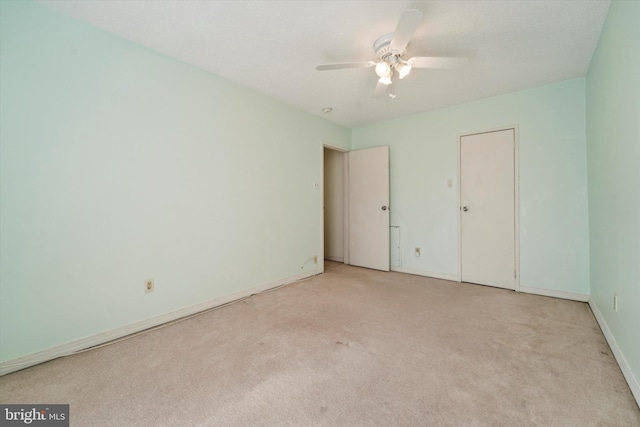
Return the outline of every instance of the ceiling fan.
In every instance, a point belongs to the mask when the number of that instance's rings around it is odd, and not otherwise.
[[[420,56],[404,59],[403,57],[406,53],[406,48],[423,17],[423,13],[419,10],[411,9],[403,12],[397,25],[395,32],[382,35],[374,43],[373,47],[377,57],[377,61],[319,65],[315,68],[320,71],[354,68],[368,68],[375,67],[375,72],[379,78],[373,97],[378,97],[386,93],[392,98],[396,98],[393,81],[396,77],[403,80],[413,68],[452,68],[457,67],[467,62],[467,58],[457,57],[432,57]]]

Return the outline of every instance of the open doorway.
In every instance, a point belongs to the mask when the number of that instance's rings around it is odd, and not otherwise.
[[[345,236],[348,232],[346,222],[345,182],[347,169],[346,162],[346,151],[325,145],[323,146],[323,173],[324,177],[323,188],[323,211],[324,233],[323,237],[324,241],[324,259],[328,261],[343,263],[348,263],[348,255],[345,248],[346,244]]]

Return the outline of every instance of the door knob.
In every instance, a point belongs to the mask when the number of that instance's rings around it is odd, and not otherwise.
[[[388,210],[387,209],[387,207],[386,206],[382,206],[381,210],[382,209],[384,211]]]
[[[465,212],[469,211],[467,210],[469,209],[465,206],[461,209]]]

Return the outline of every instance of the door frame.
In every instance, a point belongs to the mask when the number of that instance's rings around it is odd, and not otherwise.
[[[519,207],[519,124],[501,127],[457,134],[457,160],[458,176],[457,195],[458,229],[458,282],[462,282],[462,245],[461,222],[461,141],[462,137],[508,130],[514,130],[514,227],[515,275],[515,291],[520,292],[520,230]]]
[[[349,169],[348,158],[347,154],[350,150],[322,141],[320,145],[321,163],[321,178],[320,183],[322,190],[320,193],[321,200],[320,219],[321,224],[320,231],[321,243],[319,260],[320,264],[320,272],[324,273],[324,220],[324,194],[325,190],[324,185],[325,178],[324,169],[324,150],[328,149],[342,153],[343,157],[343,234],[343,251],[344,255],[343,264],[349,264],[349,207],[348,203],[349,191],[349,178],[348,173]]]

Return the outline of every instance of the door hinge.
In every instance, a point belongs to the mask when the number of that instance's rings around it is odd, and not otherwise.
[[[514,278],[517,278],[517,271],[514,270]]]

